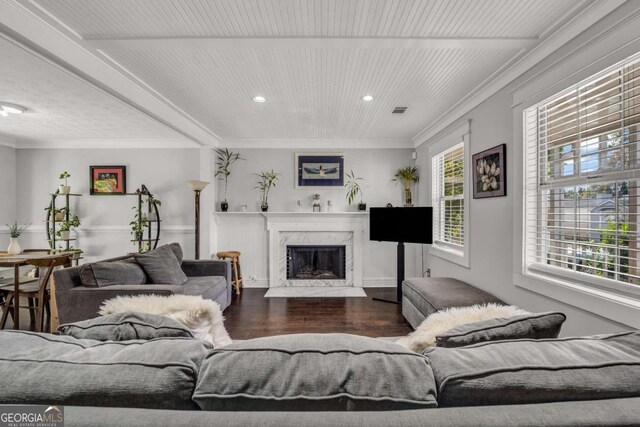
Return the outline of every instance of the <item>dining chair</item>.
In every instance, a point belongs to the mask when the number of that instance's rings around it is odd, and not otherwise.
[[[26,297],[29,305],[20,307],[20,302],[15,298],[15,294],[13,286],[5,286],[1,289],[5,291],[5,300],[3,308],[3,313],[0,323],[0,328],[5,328],[9,312],[13,312],[13,307],[17,304],[19,308],[27,308],[32,315],[32,321],[35,317],[35,325],[32,324],[32,328],[37,332],[41,332],[45,329],[44,316],[46,311],[50,317],[50,282],[54,268],[61,266],[66,267],[71,266],[71,255],[60,255],[62,256],[40,259],[36,258],[27,260],[26,263],[44,271],[34,282],[20,283],[19,288],[20,297]]]

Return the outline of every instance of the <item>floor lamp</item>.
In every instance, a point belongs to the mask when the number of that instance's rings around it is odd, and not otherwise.
[[[194,180],[189,180],[191,181],[187,181],[188,186],[195,192],[195,258],[196,260],[200,259],[200,194],[201,192],[210,182]]]

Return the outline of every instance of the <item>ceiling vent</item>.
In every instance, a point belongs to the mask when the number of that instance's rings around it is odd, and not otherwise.
[[[392,112],[394,114],[404,114],[408,107],[395,107]]]

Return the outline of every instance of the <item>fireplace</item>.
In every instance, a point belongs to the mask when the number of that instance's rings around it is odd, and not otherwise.
[[[346,280],[346,246],[342,245],[286,245],[287,257],[286,276],[287,280]]]

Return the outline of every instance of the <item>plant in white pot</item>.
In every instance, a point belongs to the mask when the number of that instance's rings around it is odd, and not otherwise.
[[[64,184],[59,185],[59,194],[61,195],[65,195],[70,194],[71,189],[69,185],[68,184],[68,180],[71,176],[66,170],[59,175],[59,179],[64,179]]]
[[[363,200],[363,191],[361,186],[359,182],[363,178],[356,177],[353,171],[349,171],[351,172],[346,174],[347,178],[347,181],[345,185],[347,189],[347,195],[346,195],[349,206],[355,201],[358,195],[360,195],[359,199],[358,208],[359,211],[366,211],[366,204]]]
[[[61,240],[70,240],[70,230],[79,226],[80,226],[80,221],[78,215],[74,215],[70,220],[66,220],[61,222],[60,227],[57,233]]]
[[[15,221],[14,225],[10,225],[6,224],[9,230],[10,238],[10,244],[7,250],[8,254],[15,255],[21,254],[22,250],[18,241],[18,239],[21,235],[31,224],[19,226]]]
[[[271,188],[276,186],[276,182],[279,178],[280,173],[276,173],[273,169],[269,171],[262,171],[258,174],[256,174],[260,179],[256,188],[261,191],[261,210],[264,212],[268,211],[268,198],[269,192]]]

